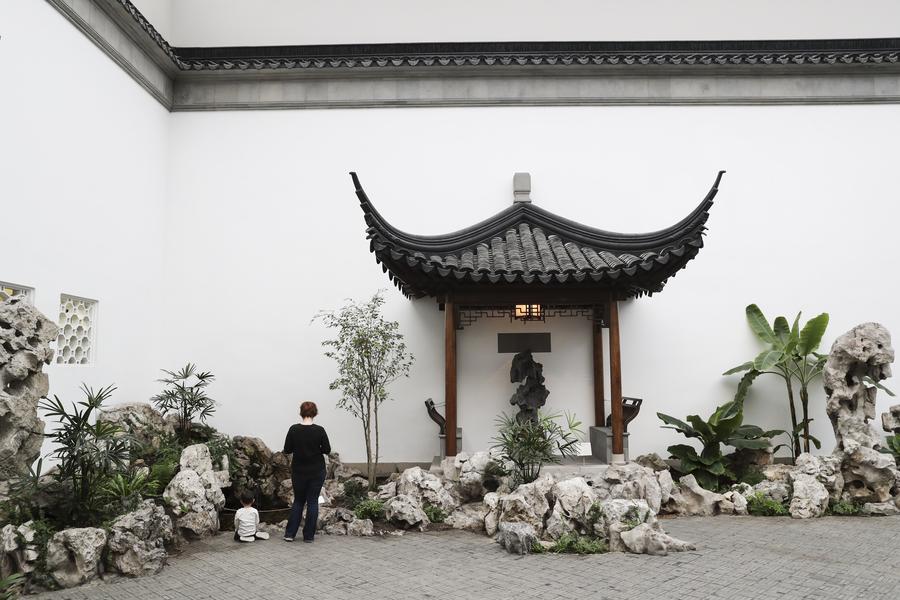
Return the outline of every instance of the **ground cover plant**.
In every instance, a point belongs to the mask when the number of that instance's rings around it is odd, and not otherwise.
[[[785,382],[790,415],[790,447],[793,457],[810,450],[810,443],[820,449],[821,443],[809,433],[809,384],[821,375],[827,356],[817,352],[828,324],[829,315],[823,312],[800,326],[801,312],[790,326],[784,316],[777,317],[771,325],[757,304],[750,304],[745,309],[748,324],[753,332],[766,348],[752,360],[726,371],[723,375],[730,375],[746,371],[745,377],[748,387],[758,374],[774,374]],[[795,382],[799,387],[800,411],[798,416],[794,393]]]
[[[373,499],[368,499],[362,501],[356,505],[354,512],[355,516],[360,519],[369,519],[373,521],[378,521],[384,519],[384,502]]]
[[[609,549],[607,542],[599,538],[591,536],[586,536],[573,533],[563,535],[550,546],[546,547],[539,542],[535,543],[532,549],[532,553],[569,553],[582,555],[608,553]]]
[[[756,516],[789,516],[788,508],[782,503],[771,498],[760,492],[758,492],[747,496],[747,502],[748,514]]]
[[[564,457],[577,455],[581,424],[573,415],[565,414],[566,425],[558,424],[559,414],[548,414],[538,411],[536,420],[519,420],[515,415],[501,414],[497,419],[498,433],[494,440],[494,447],[500,451],[501,459],[511,464],[513,481],[515,485],[532,482],[538,478],[542,465],[549,463],[558,463]]]
[[[379,419],[381,405],[389,399],[388,386],[401,377],[408,377],[414,358],[407,348],[398,322],[385,319],[380,311],[385,301],[379,291],[367,301],[359,303],[351,301],[337,311],[322,311],[314,319],[322,321],[327,328],[335,331],[336,337],[321,342],[326,349],[325,356],[334,360],[338,368],[338,376],[329,384],[329,389],[339,391],[341,396],[336,406],[348,411],[361,422],[365,442],[369,488],[374,490],[376,485],[376,472],[380,454]]]

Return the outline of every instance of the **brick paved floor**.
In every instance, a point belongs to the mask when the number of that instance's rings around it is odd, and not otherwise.
[[[208,541],[195,543],[155,577],[124,579],[33,597],[50,600],[136,600],[315,599],[478,600],[573,599],[622,600],[626,599],[681,600],[839,599],[900,600],[900,517],[870,518],[826,518],[803,522],[784,518],[717,517],[664,520],[663,525],[671,535],[697,543],[698,551],[659,557],[617,554],[592,556],[550,555],[510,556],[487,538],[463,532],[413,533],[400,537],[366,539],[322,536],[312,545],[271,540],[240,546],[224,535]]]

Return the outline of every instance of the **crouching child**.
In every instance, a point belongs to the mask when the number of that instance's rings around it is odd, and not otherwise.
[[[260,520],[258,510],[253,507],[255,498],[253,493],[248,490],[244,490],[239,497],[243,508],[237,510],[235,514],[234,523],[235,529],[234,540],[241,542],[253,542],[257,539],[268,539],[270,535],[266,532],[258,530]]]

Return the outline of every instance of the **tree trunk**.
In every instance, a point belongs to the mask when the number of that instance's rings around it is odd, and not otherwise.
[[[807,386],[801,383],[800,391],[802,411],[803,421],[803,432],[804,440],[803,444],[805,452],[810,452],[810,438],[808,412],[808,403],[809,399]]]
[[[375,490],[377,467],[379,462],[380,454],[379,418],[378,408],[378,404],[376,400],[374,412],[375,438],[375,459],[369,483],[369,488],[372,492]]]
[[[790,411],[791,423],[792,427],[791,432],[792,452],[795,458],[801,453],[799,439],[793,434],[796,432],[798,423],[796,413],[792,384],[789,376],[784,376],[787,389]]]

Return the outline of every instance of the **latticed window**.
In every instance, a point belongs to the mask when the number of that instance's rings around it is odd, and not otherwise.
[[[96,326],[97,301],[63,294],[60,298],[56,363],[60,364],[81,365],[89,365],[94,363],[95,354],[94,345],[94,338]]]
[[[29,287],[4,282],[0,282],[0,301],[16,296],[23,297],[29,304],[33,304],[33,295],[34,289]]]

